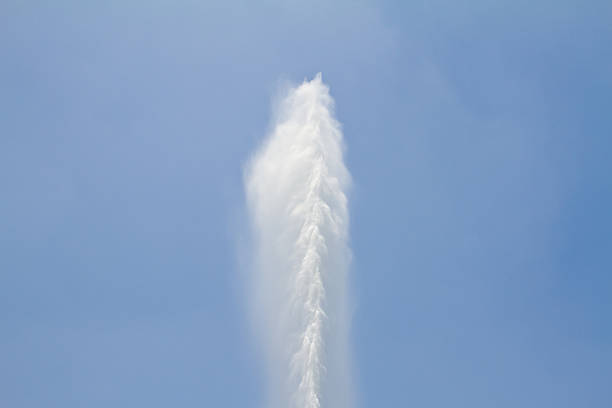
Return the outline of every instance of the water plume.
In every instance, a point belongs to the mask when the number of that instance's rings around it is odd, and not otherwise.
[[[252,225],[254,251],[253,272],[254,301],[253,315],[263,346],[269,383],[268,405],[273,408],[345,408],[351,405],[348,350],[347,275],[349,265],[347,191],[350,184],[350,176],[343,161],[343,138],[339,122],[334,118],[333,100],[319,73],[315,78],[289,90],[278,107],[270,134],[250,161],[245,176],[247,203]]]

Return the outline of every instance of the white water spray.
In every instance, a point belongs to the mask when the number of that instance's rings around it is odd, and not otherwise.
[[[269,406],[276,408],[345,408],[351,405],[349,392],[348,325],[346,286],[350,252],[348,248],[348,217],[346,192],[350,183],[350,176],[343,162],[343,144],[340,126],[333,115],[333,101],[319,73],[314,79],[291,90],[281,104],[271,134],[249,164],[246,175],[246,193],[253,229],[255,251],[254,282],[255,292],[254,317],[263,341],[269,375]]]

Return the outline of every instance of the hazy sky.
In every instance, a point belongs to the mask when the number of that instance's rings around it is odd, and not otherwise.
[[[321,71],[335,101],[348,148],[346,159],[355,183],[350,200],[351,215],[353,312],[352,350],[358,407],[609,408],[612,404],[612,23],[611,1],[311,1],[66,1],[1,1],[0,8],[0,405],[8,407],[262,407],[264,375],[252,341],[242,281],[245,223],[242,166],[268,130],[272,102],[285,82],[299,82]]]

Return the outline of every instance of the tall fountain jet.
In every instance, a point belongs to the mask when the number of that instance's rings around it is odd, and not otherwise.
[[[319,73],[315,78],[289,90],[277,109],[271,132],[247,165],[245,180],[247,203],[252,226],[254,252],[253,281],[254,292],[253,315],[263,348],[268,374],[268,406],[272,408],[348,408],[351,404],[348,340],[347,276],[350,259],[348,243],[349,219],[347,205],[347,191],[350,185],[350,176],[343,160],[344,144],[340,124],[334,117],[333,100]]]

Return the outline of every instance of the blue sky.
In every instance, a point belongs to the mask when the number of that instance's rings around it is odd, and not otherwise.
[[[612,403],[612,213],[612,102],[612,4],[604,1],[419,1],[255,2],[151,1],[49,2],[5,0],[0,6],[0,404],[9,407],[208,406],[261,407],[264,377],[248,325],[240,265],[245,226],[242,168],[268,129],[272,100],[283,82],[298,82],[321,71],[332,91],[347,143],[347,163],[355,182],[351,197],[354,317],[351,337],[357,399],[360,407],[609,407]]]

